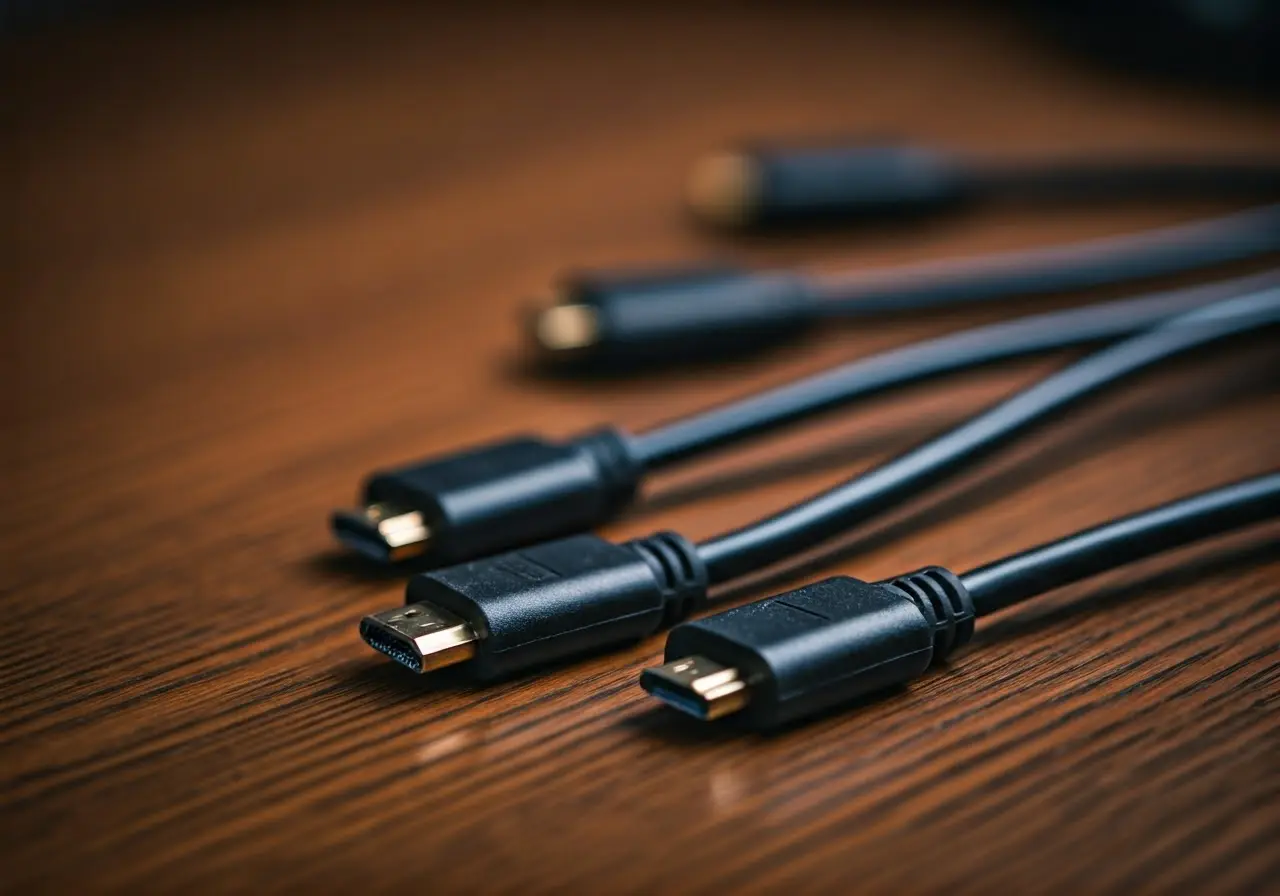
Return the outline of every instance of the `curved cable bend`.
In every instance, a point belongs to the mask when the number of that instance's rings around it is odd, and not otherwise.
[[[713,584],[742,576],[815,546],[995,450],[1078,401],[1148,367],[1188,351],[1258,327],[1280,323],[1280,287],[1272,287],[1247,295],[1223,301],[1180,315],[1150,331],[1100,351],[1027,388],[959,426],[874,469],[768,518],[697,545]]]

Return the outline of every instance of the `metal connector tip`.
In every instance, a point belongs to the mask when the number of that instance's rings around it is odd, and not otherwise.
[[[692,170],[686,189],[686,200],[691,210],[700,217],[712,223],[725,226],[741,226],[749,222],[758,204],[762,178],[758,163],[749,156],[741,153],[726,152],[708,156],[699,161]]]
[[[463,620],[431,604],[418,603],[366,616],[360,623],[360,635],[370,646],[416,672],[421,673],[459,663],[471,658],[475,653],[476,634]]]
[[[552,305],[538,312],[534,317],[532,331],[534,339],[543,350],[555,352],[573,351],[589,347],[597,341],[599,334],[599,322],[595,310],[587,305],[568,303]]]
[[[389,503],[374,503],[356,510],[335,511],[331,523],[336,538],[344,545],[363,555],[382,562],[395,562],[423,555],[429,546],[431,533],[421,512]]]
[[[710,721],[738,712],[749,704],[750,690],[736,668],[727,667],[701,656],[690,656],[642,671],[640,685],[654,697],[679,710],[700,719]]]

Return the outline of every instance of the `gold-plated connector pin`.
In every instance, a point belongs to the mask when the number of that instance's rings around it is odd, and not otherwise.
[[[701,656],[689,656],[642,672],[640,684],[650,694],[673,707],[703,720],[713,720],[738,712],[748,705],[750,698],[750,689],[736,668],[727,667]]]
[[[573,351],[589,347],[597,341],[599,334],[599,324],[595,310],[587,305],[571,303],[551,305],[536,313],[533,321],[532,330],[534,339],[543,350],[554,352]]]
[[[463,620],[431,604],[419,603],[365,616],[360,625],[360,635],[370,646],[416,672],[420,673],[463,662],[475,655],[476,634]]]
[[[726,152],[709,155],[696,163],[690,175],[686,189],[686,200],[691,210],[702,219],[717,225],[735,227],[748,223],[758,204],[762,177],[758,163],[744,153]]]
[[[332,519],[332,529],[340,541],[357,552],[381,561],[400,561],[422,555],[429,548],[431,532],[422,513],[390,503],[374,503],[356,510],[335,512]]]

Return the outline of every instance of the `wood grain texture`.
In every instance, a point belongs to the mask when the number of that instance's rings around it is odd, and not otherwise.
[[[661,638],[483,690],[450,673],[420,681],[381,661],[357,640],[355,620],[400,598],[401,582],[371,577],[331,552],[324,519],[370,468],[526,428],[561,435],[607,419],[638,427],[859,354],[1033,307],[1025,302],[838,331],[765,360],[626,383],[555,385],[519,373],[513,319],[525,298],[565,267],[730,256],[754,263],[881,264],[1123,232],[1218,210],[1212,203],[1084,209],[994,209],[925,226],[787,240],[732,241],[696,231],[677,212],[680,177],[697,153],[744,133],[892,132],[993,153],[1159,148],[1280,151],[1280,114],[1259,104],[1130,80],[1065,59],[1014,22],[972,9],[723,4],[671,10],[558,7],[446,15],[405,5],[241,4],[29,35],[4,46],[4,355],[7,365],[0,684],[0,881],[6,890],[406,890],[420,892],[1276,892],[1280,871],[1280,568],[1274,527],[1160,559],[1021,607],[982,626],[973,647],[911,689],[779,735],[740,737],[686,723],[654,707],[634,682],[661,655]],[[878,577],[934,561],[962,569],[1057,534],[1280,464],[1275,342],[1199,357],[1110,396],[805,566],[725,595],[742,600],[821,572]],[[888,399],[659,482],[645,506],[609,531],[622,536],[669,526],[701,538],[835,482],[1054,367],[1048,359],[967,376]]]

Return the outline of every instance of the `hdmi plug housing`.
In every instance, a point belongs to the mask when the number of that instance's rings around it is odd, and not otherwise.
[[[668,634],[665,665],[643,672],[640,684],[654,696],[677,709],[708,721],[730,713],[747,726],[766,730],[911,681],[972,637],[975,610],[966,590],[952,573],[937,566],[885,582],[869,583],[850,577],[835,577],[771,598],[679,625]],[[704,677],[690,673],[700,667],[710,669],[712,689],[704,686]],[[742,686],[721,698],[725,682],[741,682]]]
[[[642,472],[623,433],[610,427],[560,444],[532,437],[518,437],[372,475],[362,490],[362,509],[335,512],[331,522],[335,536],[348,547],[379,562],[414,560],[425,566],[446,565],[507,550],[518,545],[591,529],[610,519],[632,500]]]
[[[769,228],[819,225],[839,221],[926,214],[961,205],[971,197],[973,184],[967,170],[948,154],[916,146],[868,143],[859,145],[833,144],[802,146],[770,146],[759,144],[706,157],[693,169],[686,193],[691,210],[707,223],[736,228]]]
[[[732,716],[751,727],[770,729],[860,698],[906,684],[971,639],[975,620],[1075,582],[1207,538],[1280,516],[1280,471],[1210,490],[1096,526],[997,560],[958,576],[938,566],[875,583],[839,576],[794,591],[675,627],[668,637],[665,665],[643,671],[639,684],[667,705],[705,721]]]
[[[707,574],[692,545],[675,533],[661,533],[619,545],[593,535],[575,536],[415,576],[408,584],[404,607],[364,618],[360,634],[371,646],[418,673],[462,661],[479,680],[504,677],[535,666],[639,640],[682,620],[706,598]],[[449,661],[441,662],[436,652],[449,651]],[[421,619],[430,622],[424,630],[417,627]]]
[[[751,272],[719,267],[703,267],[638,274],[616,273],[581,273],[562,282],[555,305],[539,310],[531,320],[529,331],[539,360],[554,367],[594,373],[621,373],[674,362],[700,362],[749,353],[788,342],[821,318],[821,305],[805,276],[791,272]]]

